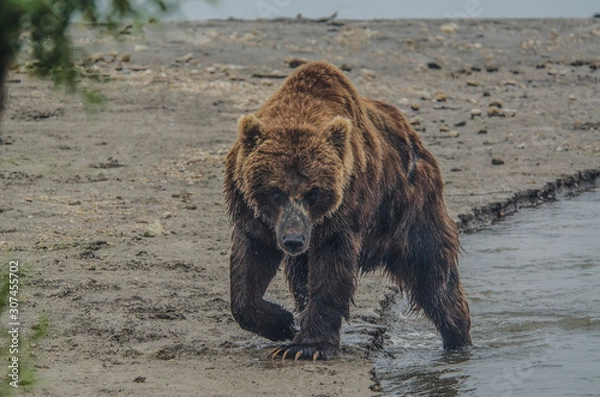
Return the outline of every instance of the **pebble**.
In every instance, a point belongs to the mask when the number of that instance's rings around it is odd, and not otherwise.
[[[425,91],[420,91],[416,93],[419,95],[419,96],[421,100],[423,100],[428,101],[432,99],[432,96],[429,92]]]
[[[100,62],[98,61],[103,61],[105,56],[104,55],[103,53],[99,52],[98,52],[91,55],[90,54],[89,60],[93,63]]]
[[[141,52],[146,51],[148,50],[148,46],[144,45],[135,45],[134,47],[134,51],[137,52]]]
[[[484,97],[491,97],[491,93],[488,91],[484,91],[483,94]]]
[[[466,83],[469,86],[476,87],[480,85],[481,84],[477,81],[471,80],[467,80]]]
[[[176,62],[181,63],[186,63],[194,59],[194,57],[192,53],[189,53],[181,57],[176,58]]]
[[[479,109],[476,108],[471,110],[471,119],[473,119],[477,117],[481,117],[483,112],[481,111],[483,110]]]
[[[367,68],[364,68],[360,69],[360,71],[363,76],[369,79],[373,79],[377,77],[377,73],[373,70]]]
[[[449,24],[444,24],[440,27],[440,31],[443,33],[448,34],[456,34],[459,30],[459,28],[457,24],[455,23],[447,23]]]
[[[345,63],[340,66],[340,69],[345,72],[350,72],[352,71],[352,67],[349,65]]]
[[[205,71],[211,74],[214,74],[216,71],[216,67],[212,66],[206,67]]]
[[[429,62],[427,65],[429,69],[435,70],[439,70],[443,68],[437,63],[435,62]]]
[[[517,86],[518,84],[517,80],[509,79],[505,81],[504,81],[503,85],[506,86]]]
[[[513,109],[507,109],[509,108],[502,110],[502,116],[507,117],[515,117],[517,112],[517,111]]]
[[[289,56],[284,59],[284,62],[291,68],[296,68],[302,65],[307,63],[309,61],[306,59],[297,57]]]
[[[434,95],[434,100],[437,102],[444,102],[446,101],[448,97],[446,93],[440,90],[441,91],[436,91],[436,93]]]
[[[449,136],[452,138],[455,138],[460,136],[460,132],[455,130],[453,130],[449,132]]]
[[[420,117],[416,117],[409,120],[409,123],[414,126],[419,126],[421,124],[422,120]]]
[[[500,159],[501,158],[493,157],[491,161],[492,165],[501,165],[505,164],[504,160]]]
[[[496,107],[490,106],[489,108],[488,106],[487,113],[488,117],[498,117],[502,114],[501,113],[500,109]]]
[[[413,111],[417,111],[420,110],[420,105],[417,103],[412,103],[410,106],[410,107]]]
[[[449,130],[450,129],[446,126],[440,126],[439,130],[441,131],[439,132],[448,132]]]
[[[455,125],[455,127],[464,127],[467,123],[467,122],[463,120],[458,122]]]
[[[487,132],[487,129],[481,129],[476,133],[480,135],[483,134],[487,134],[488,130]]]
[[[503,103],[501,101],[497,100],[494,100],[489,103],[490,108],[491,107],[495,107],[499,109],[503,107]]]
[[[571,102],[577,101],[577,97],[573,95],[569,95],[569,101],[573,101]]]
[[[131,58],[131,54],[127,52],[122,54],[121,53],[120,59],[119,57],[120,62],[130,62]]]

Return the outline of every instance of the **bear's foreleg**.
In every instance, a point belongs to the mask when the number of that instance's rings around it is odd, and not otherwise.
[[[276,349],[270,354],[270,358],[307,359],[331,359],[340,354],[340,331],[343,318],[349,319],[349,306],[354,292],[356,279],[356,266],[358,255],[357,244],[353,244],[349,236],[340,233],[330,237],[326,243],[308,250],[308,300],[305,308],[300,317],[300,330],[294,339],[292,344]]]
[[[304,311],[308,302],[309,293],[308,290],[308,258],[306,254],[295,256],[288,256],[285,261],[285,268],[286,276],[291,293],[292,292],[295,302],[295,308],[298,313]]]
[[[279,341],[293,339],[295,333],[293,315],[281,306],[263,299],[266,289],[276,273],[282,258],[282,254],[274,244],[269,244],[257,238],[253,238],[234,227],[230,265],[230,287],[231,309],[234,318],[242,328],[274,341]]]

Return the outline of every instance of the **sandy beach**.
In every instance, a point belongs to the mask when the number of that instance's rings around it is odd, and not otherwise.
[[[379,272],[361,277],[349,323],[343,325],[343,357],[329,362],[271,362],[265,357],[276,344],[241,330],[229,312],[228,260],[231,234],[222,195],[224,156],[236,137],[236,122],[242,114],[254,111],[274,92],[299,61],[325,59],[342,68],[363,95],[385,100],[402,109],[440,163],[446,185],[446,205],[463,230],[473,229],[516,211],[519,206],[536,204],[596,183],[600,176],[600,20],[457,20],[354,21],[281,19],[272,21],[214,21],[147,25],[143,34],[102,35],[81,28],[75,29],[75,44],[86,52],[90,62],[82,86],[99,89],[107,98],[105,109],[87,113],[82,99],[53,90],[50,83],[27,77],[25,63],[9,74],[7,107],[0,131],[0,263],[18,260],[25,272],[21,311],[24,333],[30,332],[42,312],[48,313],[50,333],[31,349],[40,381],[30,394],[36,396],[367,396],[380,394],[368,354],[378,346],[389,318],[385,314],[396,290]],[[284,279],[279,274],[268,292],[268,299],[293,307]]]

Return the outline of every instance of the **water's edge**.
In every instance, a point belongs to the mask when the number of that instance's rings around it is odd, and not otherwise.
[[[573,175],[564,176],[552,182],[548,182],[542,189],[530,189],[515,193],[512,198],[499,202],[493,202],[481,207],[472,209],[471,213],[458,215],[459,220],[456,225],[461,233],[472,232],[478,231],[495,223],[510,215],[517,213],[520,209],[525,208],[537,207],[546,202],[553,201],[567,197],[573,197],[600,185],[600,169],[588,169],[590,170],[580,171]]]
[[[478,208],[473,208],[469,214],[460,214],[457,226],[461,234],[478,232],[493,224],[502,220],[506,217],[518,213],[520,209],[538,207],[548,202],[553,202],[561,199],[574,197],[600,186],[600,168],[580,171],[572,175],[567,175],[548,183],[542,189],[530,189],[515,193],[511,198],[500,202],[493,202]],[[377,332],[372,333],[371,351],[376,351],[383,348],[383,341],[386,330],[385,324],[390,321],[391,309],[399,297],[397,292],[390,292],[379,302],[380,310],[380,315]],[[377,373],[373,357],[369,352],[369,358],[373,364],[373,368],[371,372],[373,384],[370,388],[376,392],[381,392],[380,381]]]

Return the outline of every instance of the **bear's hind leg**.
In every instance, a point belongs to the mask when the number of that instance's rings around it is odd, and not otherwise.
[[[401,287],[407,290],[411,303],[415,309],[422,309],[427,318],[432,321],[442,336],[444,348],[452,350],[466,347],[471,345],[470,330],[470,316],[468,304],[464,296],[458,273],[457,262],[459,242],[457,233],[449,222],[434,231],[428,227],[426,221],[413,226],[410,232],[408,254],[403,265],[388,266],[388,270]]]

